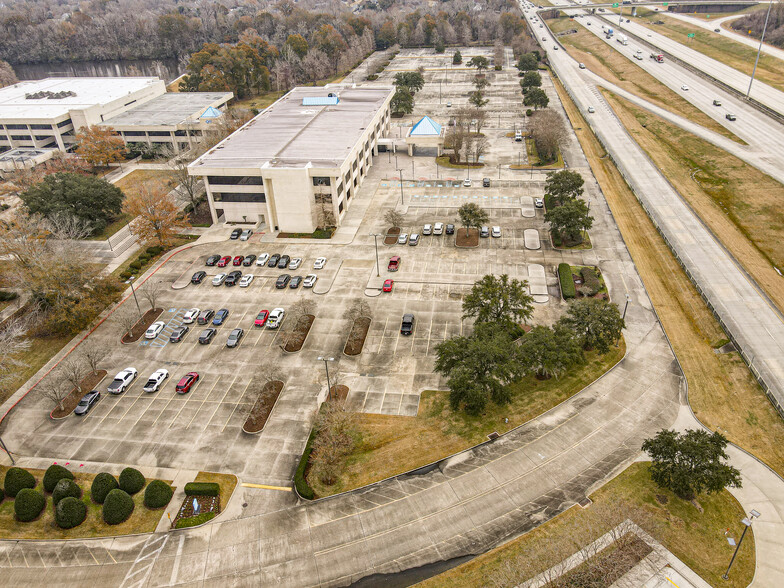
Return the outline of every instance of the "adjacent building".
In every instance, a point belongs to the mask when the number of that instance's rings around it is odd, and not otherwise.
[[[191,164],[188,173],[203,177],[214,222],[242,222],[266,225],[269,230],[308,233],[323,225],[339,225],[372,163],[372,156],[377,154],[378,140],[389,131],[393,89],[376,87],[338,88],[299,87],[292,90],[245,125]]]

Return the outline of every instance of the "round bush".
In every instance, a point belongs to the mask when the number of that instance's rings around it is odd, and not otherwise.
[[[67,496],[57,503],[55,510],[55,520],[57,525],[61,528],[66,529],[70,529],[79,525],[85,520],[87,511],[86,506],[80,499],[71,496]]]
[[[173,491],[171,487],[161,480],[153,480],[147,486],[144,493],[144,505],[149,508],[154,509],[163,507],[167,505],[173,496]]]
[[[117,480],[110,474],[106,472],[100,472],[94,479],[91,486],[91,496],[94,502],[99,504],[103,504],[109,492],[119,487]]]
[[[48,467],[43,478],[43,484],[44,490],[51,493],[60,480],[66,478],[71,480],[75,479],[73,475],[69,470],[62,466],[54,464]]]
[[[24,522],[28,522],[37,518],[44,508],[46,504],[46,499],[41,492],[28,488],[22,488],[17,494],[14,503],[14,510],[17,520]]]
[[[60,501],[67,497],[73,497],[77,499],[81,497],[81,488],[72,480],[66,478],[59,481],[52,492],[52,497],[54,505],[58,505]]]
[[[27,488],[31,489],[36,486],[36,482],[34,476],[24,469],[16,467],[12,467],[7,470],[4,482],[4,491],[7,496],[14,498],[22,489]]]
[[[137,470],[133,468],[127,467],[121,473],[119,477],[119,488],[131,495],[135,494],[143,488],[146,482],[144,476]]]
[[[122,523],[129,518],[133,511],[135,506],[133,500],[129,494],[120,489],[114,489],[109,492],[103,505],[103,519],[107,524],[114,525]]]

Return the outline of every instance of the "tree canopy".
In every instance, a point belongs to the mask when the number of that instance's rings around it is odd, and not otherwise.
[[[616,304],[605,300],[591,298],[570,303],[566,316],[561,319],[562,324],[572,331],[586,350],[595,349],[603,354],[609,351],[609,347],[617,342],[625,325]]]
[[[463,311],[463,318],[475,317],[477,324],[486,323],[495,323],[509,326],[528,321],[533,314],[533,298],[528,293],[527,282],[512,278],[505,274],[499,276],[488,274],[473,285],[471,290],[464,298],[462,307]]]

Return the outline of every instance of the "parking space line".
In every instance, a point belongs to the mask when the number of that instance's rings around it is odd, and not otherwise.
[[[196,416],[203,406],[206,401],[209,397],[212,392],[217,385],[221,378],[219,375],[217,379],[210,390],[202,401],[198,409],[194,411],[193,415],[186,428],[187,429],[189,428]]]
[[[239,399],[235,404],[233,409],[229,417],[221,430],[221,434],[223,432],[233,416],[239,406],[240,402],[244,396],[244,395],[251,383],[253,379],[251,378],[246,386],[243,390],[242,394]]]

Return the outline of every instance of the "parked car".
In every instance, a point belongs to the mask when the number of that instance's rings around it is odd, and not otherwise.
[[[244,256],[242,255],[238,255],[233,258],[233,263],[232,261],[233,266],[241,266],[244,260]]]
[[[444,226],[442,222],[437,222],[434,224],[433,231],[433,235],[439,236],[443,234],[443,230]]]
[[[157,338],[161,331],[162,331],[166,324],[164,321],[156,321],[149,327],[145,333],[145,339],[153,339]]]
[[[191,324],[198,319],[200,313],[200,309],[196,308],[192,308],[187,311],[183,317],[183,324]]]
[[[412,233],[409,238],[408,246],[417,246],[419,241],[419,237],[420,237],[418,233]]]
[[[501,230],[500,226],[493,226],[492,229],[491,234],[493,238],[500,238],[501,236]]]
[[[291,278],[292,277],[288,274],[282,274],[277,278],[276,283],[275,285],[277,289],[281,289],[285,288],[288,284]]]
[[[177,385],[175,389],[177,393],[182,394],[188,393],[197,382],[199,381],[200,377],[197,372],[190,372],[183,376]]]
[[[455,229],[455,225],[450,223],[446,225],[446,233],[447,235],[451,235],[454,234]]]
[[[327,258],[323,257],[319,257],[315,260],[314,264],[313,269],[319,270],[324,268],[327,262]]]
[[[541,198],[535,198],[534,203],[536,208],[544,208],[544,200]]]
[[[181,341],[189,330],[189,326],[183,325],[174,329],[168,340],[172,343],[176,343]]]
[[[254,278],[254,274],[246,274],[242,276],[242,277],[239,281],[239,285],[241,288],[245,288],[249,286],[253,282]]]
[[[422,234],[428,236],[432,234],[432,225],[430,224],[425,224],[423,228],[423,230]]]
[[[235,286],[239,280],[242,276],[242,271],[236,270],[229,273],[224,281],[224,285],[228,287]]]
[[[197,319],[197,324],[202,325],[210,324],[209,323],[214,315],[214,309],[206,309],[202,310]]]
[[[483,187],[490,187],[490,178],[483,178],[482,183]]]
[[[199,344],[205,345],[210,344],[215,335],[217,331],[215,328],[209,327],[211,328],[204,329],[200,334],[198,340]]]
[[[259,327],[263,327],[265,324],[269,316],[269,311],[265,309],[260,311],[254,321],[254,326]]]
[[[397,243],[403,245],[405,245],[408,241],[408,233],[401,233],[398,237]]]
[[[394,271],[398,271],[400,266],[401,258],[398,256],[392,256],[388,264],[388,271],[392,272]]]
[[[212,283],[213,286],[218,286],[222,285],[228,275],[225,273],[219,273],[213,278]]]
[[[411,335],[413,332],[415,319],[414,315],[409,313],[410,314],[404,314],[402,319],[400,331],[402,335]]]
[[[206,276],[207,275],[205,271],[197,271],[192,275],[191,282],[192,284],[197,285],[201,283]]]
[[[306,288],[312,288],[315,284],[318,278],[319,277],[315,274],[311,274],[307,275],[303,282],[303,287]]]
[[[98,390],[93,390],[82,397],[74,410],[74,414],[81,416],[87,414],[90,410],[101,398],[101,394]]]
[[[251,229],[246,229],[242,231],[240,238],[241,241],[246,241],[252,236],[253,232]]]
[[[208,266],[215,266],[222,257],[222,256],[218,254],[213,254],[215,255],[210,255],[206,260],[205,265]]]
[[[463,181],[463,186],[466,187],[471,187],[472,185],[471,179],[467,178]]]
[[[302,282],[303,277],[299,276],[293,276],[289,284],[289,288],[291,289],[295,289],[299,287]]]
[[[288,266],[290,270],[295,270],[299,268],[302,262],[302,258],[296,257],[292,258]]]
[[[217,267],[221,267],[221,268],[225,267],[231,262],[232,258],[231,256],[223,256],[216,264]]]
[[[233,348],[238,346],[240,341],[244,334],[244,330],[241,328],[234,328],[230,333],[227,339],[226,347]]]
[[[393,288],[394,280],[390,279],[386,279],[383,284],[382,289],[383,292],[391,292]]]
[[[275,329],[279,327],[283,320],[285,312],[283,308],[276,308],[270,313],[267,325],[269,329]]]
[[[480,237],[485,238],[489,237],[489,228],[483,225],[480,229]]]
[[[242,229],[238,228],[236,228],[231,232],[230,237],[231,240],[238,240],[242,233]]]
[[[270,256],[269,253],[261,253],[256,260],[256,265],[259,266],[264,266],[268,261]]]
[[[291,258],[287,255],[282,255],[279,260],[277,265],[278,269],[285,269],[287,268]]]
[[[242,265],[246,267],[251,266],[256,260],[256,255],[252,254],[251,255],[245,256],[244,261],[243,259]]]
[[[221,308],[223,309],[218,310],[215,315],[212,322],[213,326],[219,326],[223,324],[229,315],[229,310],[225,308]]]
[[[160,388],[164,382],[169,376],[169,372],[165,369],[157,369],[154,373],[150,375],[146,383],[143,388],[144,392],[150,393],[157,392]]]
[[[137,376],[137,370],[132,367],[128,367],[118,373],[107,387],[107,391],[112,394],[120,394],[126,391],[129,386]]]
[[[280,254],[275,253],[270,256],[268,261],[267,266],[272,268],[276,267],[280,258]]]

